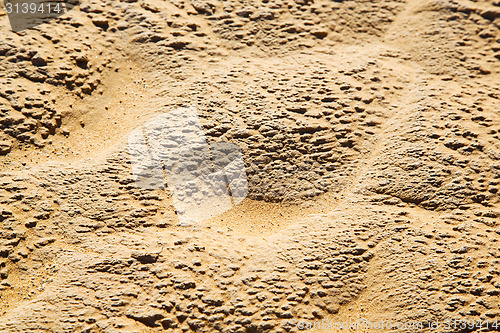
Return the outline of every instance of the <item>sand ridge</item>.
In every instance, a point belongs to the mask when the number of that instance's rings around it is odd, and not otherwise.
[[[480,321],[490,327],[499,317],[500,280],[498,271],[500,147],[499,93],[500,7],[497,1],[321,1],[258,1],[253,3],[208,1],[84,1],[56,20],[16,34],[9,30],[8,16],[0,16],[0,161],[0,332],[297,332],[292,322],[367,320],[423,323],[425,328],[412,331],[448,332],[444,325],[431,331],[427,323],[452,319]],[[196,105],[208,142],[233,142],[243,150],[250,195],[235,208],[198,226],[180,227],[169,191],[136,187],[126,146],[128,132],[157,115],[187,105]]]

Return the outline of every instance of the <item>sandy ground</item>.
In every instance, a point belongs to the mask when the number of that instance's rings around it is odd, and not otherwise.
[[[0,0],[0,299],[0,332],[218,332],[231,333],[284,332],[467,332],[500,330],[500,196],[500,2],[492,0],[281,1],[83,0],[62,15],[21,31]],[[160,115],[185,106],[195,106],[208,143],[229,142],[241,149],[248,182],[248,197],[227,211],[194,224],[182,227],[171,189],[144,189],[135,181],[128,146],[129,134]],[[407,328],[381,329],[366,326],[334,328],[331,323],[358,322],[405,323]]]

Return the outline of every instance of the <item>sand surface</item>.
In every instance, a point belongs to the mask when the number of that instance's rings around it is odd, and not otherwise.
[[[83,0],[66,13],[43,24],[15,32],[0,0],[0,289],[0,332],[213,332],[236,333],[285,332],[455,332],[500,331],[500,2],[495,0],[313,0],[218,1],[214,0]],[[229,142],[241,148],[248,182],[248,196],[232,209],[194,225],[180,226],[171,189],[144,189],[136,184],[126,143],[131,132],[161,114],[186,106],[196,107],[208,143]],[[394,330],[363,324],[349,329],[332,323],[395,323]]]

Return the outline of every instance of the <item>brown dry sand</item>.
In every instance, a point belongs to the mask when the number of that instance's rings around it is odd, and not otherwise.
[[[500,2],[495,0],[261,0],[248,2],[236,0],[81,0],[65,14],[44,23],[15,33],[0,0],[0,293],[0,332],[212,332],[235,333],[290,332],[455,332],[500,331]],[[248,182],[248,196],[232,209],[194,225],[180,226],[170,189],[146,189],[138,186],[133,175],[127,143],[130,132],[159,115],[190,104],[196,106],[208,142],[229,142],[241,148]],[[342,323],[351,320],[415,324],[412,328],[389,329],[320,327],[321,323]]]

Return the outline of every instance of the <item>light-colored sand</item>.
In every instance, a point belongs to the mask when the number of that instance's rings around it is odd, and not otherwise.
[[[0,332],[222,332],[227,333],[298,332],[289,322],[344,322],[357,320],[426,323],[453,319],[494,323],[500,316],[500,212],[498,192],[500,188],[500,2],[487,0],[265,1],[82,1],[63,17],[18,33],[10,30],[9,17],[0,11],[0,301]],[[243,202],[222,214],[195,226],[180,227],[169,190],[143,190],[135,185],[126,144],[131,131],[157,115],[185,105],[196,105],[208,142],[230,142],[242,148],[250,193]],[[443,323],[436,329],[401,330],[449,332]],[[308,332],[344,332],[348,330],[321,329]]]

